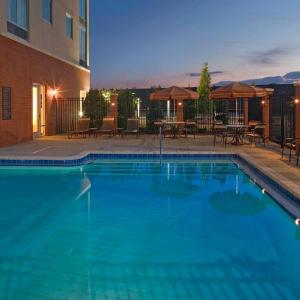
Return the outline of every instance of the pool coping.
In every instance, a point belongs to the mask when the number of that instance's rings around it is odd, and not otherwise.
[[[297,187],[294,183],[284,178],[278,174],[273,174],[272,169],[259,165],[257,161],[249,155],[245,153],[227,152],[200,152],[166,152],[162,154],[162,159],[233,159],[245,173],[270,195],[274,198],[276,202],[295,218],[300,218],[300,191],[298,194]],[[79,167],[91,163],[96,160],[101,159],[133,159],[156,160],[160,160],[160,154],[155,152],[143,153],[135,153],[123,152],[117,153],[93,151],[84,151],[77,155],[66,157],[25,157],[0,157],[0,167]]]

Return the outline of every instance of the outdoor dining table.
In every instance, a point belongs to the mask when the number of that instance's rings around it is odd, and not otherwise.
[[[233,137],[231,143],[231,144],[236,145],[243,145],[243,138],[245,130],[246,128],[247,130],[249,126],[248,125],[238,124],[234,124],[232,125],[228,125],[226,126],[227,130],[229,129],[232,133]]]
[[[196,126],[196,122],[192,121],[155,121],[154,124],[158,131],[159,133],[159,128],[163,128],[165,126],[169,126],[173,138],[177,138],[180,132],[180,127],[189,126]]]
[[[179,134],[180,125],[181,126],[183,126],[187,123],[183,121],[172,121],[170,122],[166,122],[163,124],[169,125],[171,127],[172,135],[173,138],[177,138]]]

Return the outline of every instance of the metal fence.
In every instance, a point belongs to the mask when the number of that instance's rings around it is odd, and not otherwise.
[[[225,124],[243,124],[244,120],[243,105],[242,99],[237,101],[216,101],[210,105],[205,113],[197,113],[194,102],[192,104],[187,101],[184,102],[184,120],[192,120],[196,121],[197,125],[198,131],[204,133],[211,133],[213,129],[213,125],[216,120],[220,120]],[[138,117],[140,121],[140,128],[148,132],[154,132],[155,128],[154,123],[161,120],[170,121],[177,121],[176,110],[172,106],[170,110],[165,109],[164,105],[160,106],[156,105],[157,106],[148,107],[139,111],[135,111],[135,117]]]
[[[283,143],[285,138],[295,138],[295,107],[293,99],[289,97],[284,96],[280,96],[275,98],[271,101],[270,110],[270,136],[272,140],[279,143]]]
[[[56,118],[56,132],[57,134],[61,134],[74,130],[77,126],[78,120],[80,117],[80,113],[82,110],[82,106],[83,100],[79,98],[59,98],[55,100]]]
[[[286,137],[295,137],[295,106],[293,103],[295,93],[293,85],[282,85],[278,86],[267,86],[275,89],[270,99],[270,136],[273,141],[281,143]],[[63,134],[76,128],[81,111],[92,120],[91,127],[100,127],[104,116],[109,112],[107,105],[99,100],[88,104],[83,99],[77,98],[61,98],[55,100],[56,119],[56,134]],[[193,101],[184,101],[184,120],[196,120],[199,133],[211,133],[213,129],[213,125],[216,120],[221,120],[225,124],[240,124],[244,123],[244,105],[242,99],[236,101],[234,100],[225,101],[219,100],[214,102],[205,113],[196,113],[195,104]],[[138,110],[122,112],[124,105],[119,105],[119,113],[118,126],[123,128],[126,124],[127,118],[134,117],[138,118],[141,130],[147,133],[155,133],[155,121],[161,120],[172,121],[176,121],[176,106],[172,105],[168,111],[165,102],[158,101]],[[248,119],[262,121],[262,110],[261,99],[249,99],[249,112]]]

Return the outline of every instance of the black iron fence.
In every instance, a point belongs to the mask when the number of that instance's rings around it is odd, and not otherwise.
[[[88,102],[84,99],[76,98],[65,98],[55,100],[56,120],[56,134],[62,134],[73,130],[77,127],[78,119],[83,115],[92,119],[91,127],[100,127],[103,119],[109,112],[109,105],[100,98],[93,102]],[[286,137],[294,137],[295,133],[295,111],[294,98],[295,93],[293,85],[282,85],[280,86],[267,86],[274,88],[274,93],[270,100],[270,136],[272,140],[281,143]],[[226,124],[240,124],[244,123],[244,104],[242,99],[225,101],[220,100],[216,101],[203,113],[196,113],[195,105],[194,101],[184,101],[184,120],[195,120],[197,124],[198,132],[203,133],[211,133],[213,129],[213,125],[215,121],[219,120]],[[126,128],[126,119],[134,117],[138,118],[141,130],[147,133],[155,133],[155,121],[161,120],[172,121],[176,121],[176,105],[171,101],[170,107],[167,107],[166,102],[156,101],[138,110],[137,107],[128,109],[126,106],[124,111],[124,105],[119,105],[119,110],[118,127]],[[262,108],[261,99],[249,99],[249,110],[248,121],[253,120],[262,121]]]
[[[55,100],[56,120],[56,133],[58,134],[62,134],[73,130],[76,129],[77,124],[79,119],[81,115],[80,114],[82,111],[82,106],[83,100],[79,98],[60,98]]]
[[[190,101],[184,101],[183,117],[185,121],[195,121],[197,124],[198,131],[202,133],[211,133],[213,129],[213,124],[217,121],[221,121],[225,124],[243,124],[244,120],[244,112],[243,101],[240,99],[236,101],[227,100],[229,101],[221,101],[219,100],[211,103],[206,112],[197,114],[194,102],[193,102],[192,106]],[[134,116],[139,117],[141,128],[148,132],[154,132],[155,128],[155,122],[163,120],[166,121],[177,121],[176,113],[177,114],[176,108],[170,105],[170,109],[165,109],[165,105],[159,106],[158,104],[139,111],[135,110]],[[252,113],[250,118],[260,121],[263,119],[261,117],[262,113],[257,113],[257,107],[254,106],[256,116]],[[258,108],[262,111],[262,107]]]
[[[270,136],[272,140],[279,143],[283,143],[285,138],[295,138],[295,108],[294,99],[293,86],[286,86],[279,89],[280,90],[276,89],[274,94],[271,98],[270,105]]]

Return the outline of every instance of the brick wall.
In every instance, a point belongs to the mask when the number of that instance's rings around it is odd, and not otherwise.
[[[32,84],[41,84],[46,87],[46,134],[51,135],[56,133],[56,125],[55,104],[51,96],[47,93],[50,89],[57,88],[59,91],[59,97],[79,97],[80,90],[89,90],[90,86],[90,74],[86,71],[59,60],[16,42],[0,35],[0,87],[4,86],[8,86],[12,88],[12,119],[8,121],[2,120],[2,95],[0,95],[0,146],[9,145],[32,139]]]

